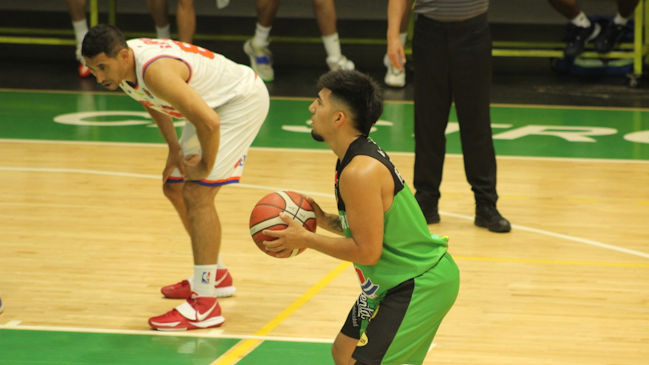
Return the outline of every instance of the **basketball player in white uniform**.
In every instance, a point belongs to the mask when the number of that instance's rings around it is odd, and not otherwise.
[[[237,64],[220,55],[194,45],[165,39],[134,39],[127,42],[120,31],[113,26],[101,24],[90,29],[83,42],[82,55],[98,82],[109,90],[120,88],[144,106],[156,123],[169,147],[169,153],[163,173],[164,193],[174,206],[191,238],[194,261],[194,273],[189,279],[161,288],[166,297],[187,299],[184,303],[160,316],[149,318],[149,325],[156,330],[185,330],[220,326],[224,321],[216,296],[231,296],[234,291],[230,275],[225,268],[217,265],[221,236],[220,222],[214,205],[214,198],[222,185],[239,182],[248,150],[268,113],[269,103],[268,92],[263,82],[249,67]],[[180,141],[173,126],[173,118],[183,118],[186,122]]]

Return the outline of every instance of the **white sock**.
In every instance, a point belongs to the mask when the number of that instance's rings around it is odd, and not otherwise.
[[[322,36],[322,40],[326,51],[328,60],[338,60],[342,56],[338,33],[337,32],[326,36]]]
[[[258,23],[256,25],[255,33],[252,42],[254,46],[259,47],[264,47],[268,46],[269,42],[268,40],[270,32],[272,27],[265,27]]]
[[[88,28],[86,19],[82,19],[82,20],[72,22],[73,27],[75,34],[75,38],[78,45],[80,45],[82,42],[85,36],[88,31]]]
[[[156,30],[157,38],[165,38],[169,39],[170,37],[170,25],[168,24],[165,26],[161,27],[155,26]]]
[[[72,22],[73,28],[75,33],[76,45],[76,51],[75,53],[78,60],[82,62],[81,52],[83,39],[88,31],[88,28],[86,18],[81,20]]]
[[[613,21],[616,24],[622,25],[626,25],[632,16],[628,17],[630,18],[625,18],[618,13],[614,18]]]
[[[201,297],[215,297],[215,280],[217,265],[194,265],[194,275],[192,279],[192,290],[196,293]]]
[[[591,26],[591,23],[589,19],[583,11],[581,11],[576,17],[571,20],[571,21],[575,26],[587,28]]]
[[[217,265],[217,269],[227,269],[227,267],[222,261],[220,255],[218,256]]]

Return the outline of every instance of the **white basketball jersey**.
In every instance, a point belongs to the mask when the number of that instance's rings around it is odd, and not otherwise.
[[[247,66],[238,64],[218,54],[192,44],[166,39],[156,39],[140,38],[127,41],[128,46],[134,51],[137,83],[133,85],[125,81],[120,83],[119,87],[131,97],[144,105],[177,118],[184,117],[166,101],[155,96],[147,87],[144,81],[144,76],[149,65],[160,58],[170,58],[180,60],[186,64],[190,72],[187,82],[204,100],[210,107],[215,108],[223,105],[229,101],[246,94],[254,90],[254,81],[257,76],[252,69]]]

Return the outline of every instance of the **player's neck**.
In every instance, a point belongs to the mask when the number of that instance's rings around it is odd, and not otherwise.
[[[336,141],[336,143],[330,144],[331,148],[341,161],[343,159],[349,147],[357,138],[361,136],[360,134],[350,134],[343,136]]]
[[[137,80],[134,56],[133,50],[129,47],[129,56],[127,62],[128,62],[127,66],[127,73],[125,76],[124,81],[130,82],[132,84],[137,84]]]

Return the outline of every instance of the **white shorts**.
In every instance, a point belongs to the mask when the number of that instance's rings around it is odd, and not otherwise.
[[[213,186],[219,186],[231,183],[238,183],[242,174],[248,150],[261,127],[268,113],[269,107],[269,98],[268,91],[264,83],[260,78],[256,77],[254,88],[249,94],[236,98],[224,105],[214,109],[220,118],[220,142],[215,163],[212,170],[206,178],[196,182],[202,185]],[[180,144],[184,155],[201,154],[201,147],[193,124],[186,122],[180,140]],[[168,183],[183,182],[184,178],[178,169],[175,169],[168,180]]]

